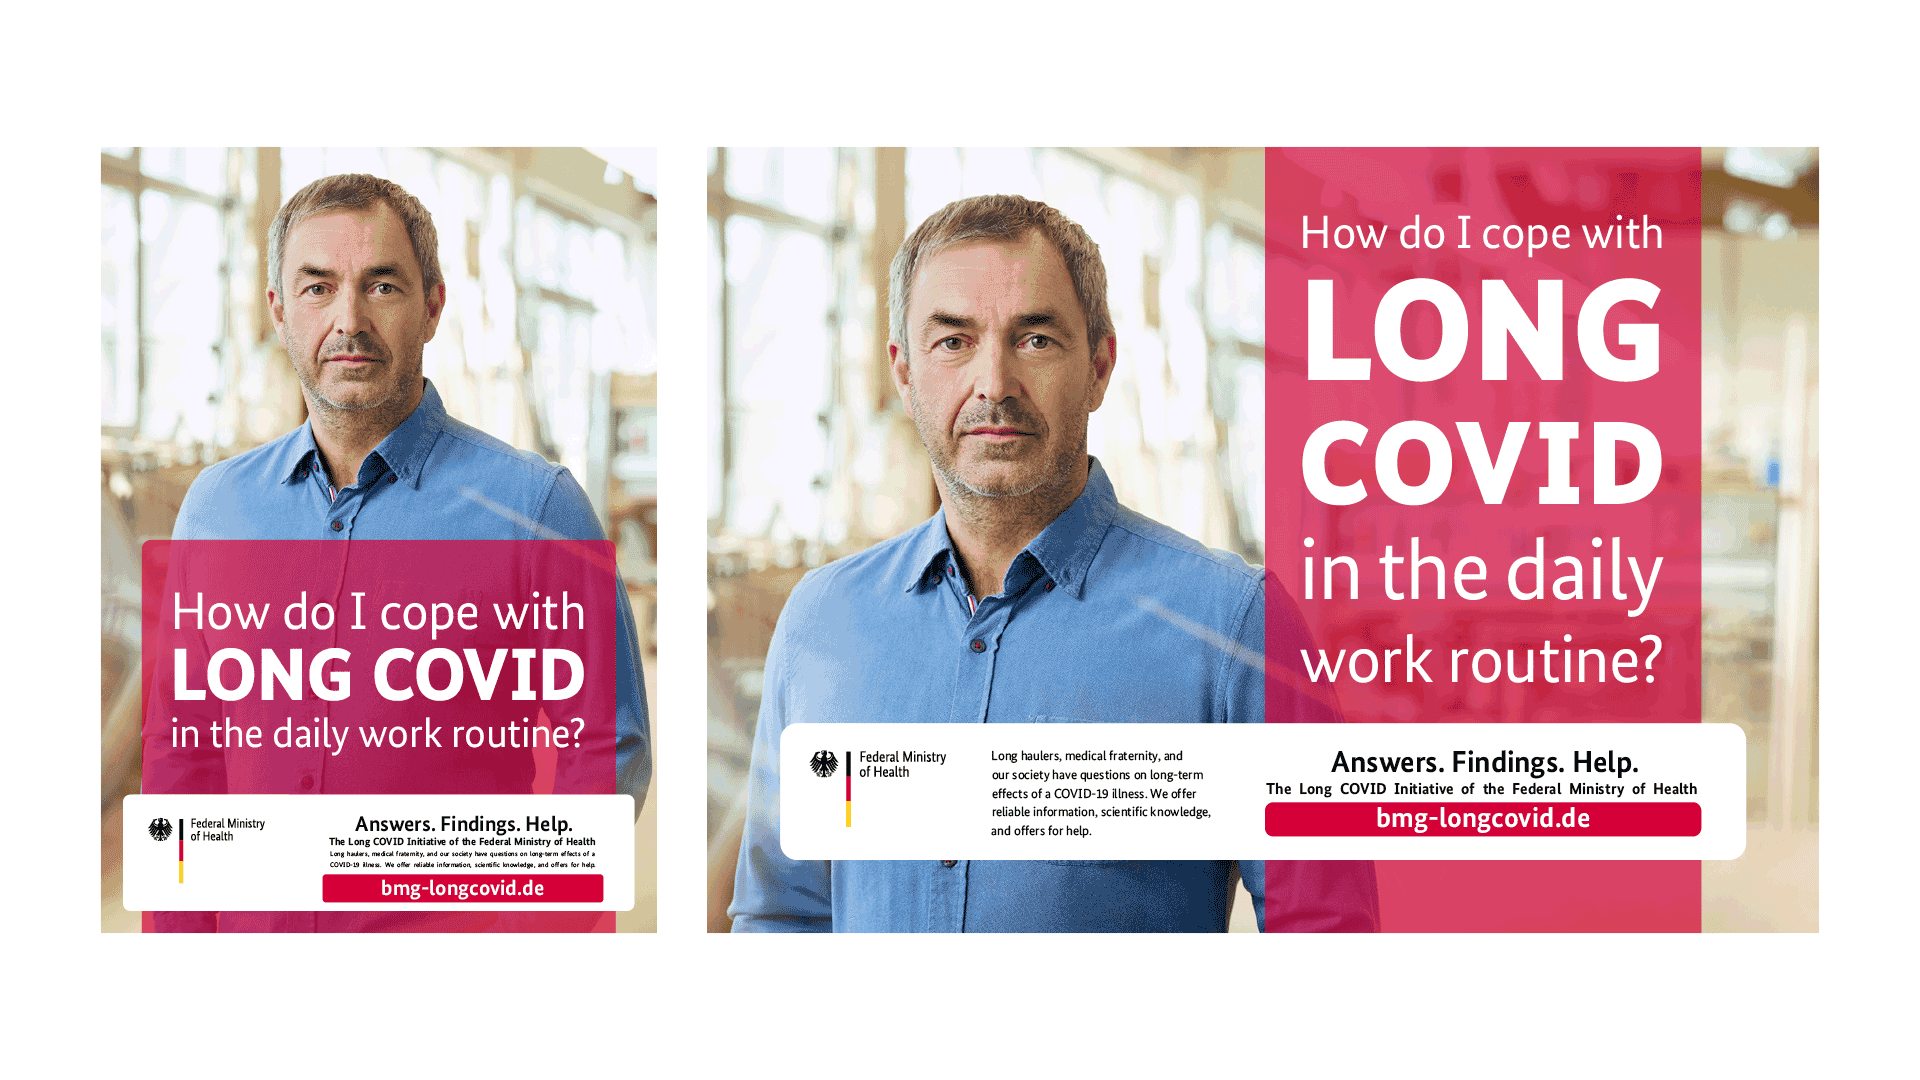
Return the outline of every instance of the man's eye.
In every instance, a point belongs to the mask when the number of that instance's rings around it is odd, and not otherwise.
[[[1036,334],[1028,339],[1028,343],[1029,347],[1042,350],[1054,347],[1056,343],[1051,339],[1043,335]]]
[[[378,282],[373,286],[372,290],[375,295],[391,295],[397,293],[397,289],[391,282]]]
[[[935,345],[935,349],[944,349],[948,351],[957,351],[964,347],[964,341],[960,337],[954,336],[942,340]]]
[[[307,286],[302,290],[303,294],[317,296],[322,294],[327,287],[325,283],[316,282]]]

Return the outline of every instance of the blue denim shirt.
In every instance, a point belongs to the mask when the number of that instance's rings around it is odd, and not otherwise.
[[[779,846],[779,739],[787,725],[800,722],[1084,723],[1103,722],[1261,723],[1267,717],[1262,668],[1266,611],[1263,573],[1232,554],[1214,551],[1119,504],[1102,466],[1093,460],[1084,493],[1012,562],[1000,594],[981,599],[973,611],[942,513],[903,535],[809,573],[792,592],[772,639],[753,751],[748,810],[731,911],[734,931],[1217,931],[1226,930],[1236,876],[1247,884],[1264,929],[1375,929],[1377,908],[1371,864],[1192,861],[795,861]],[[1276,888],[1286,904],[1285,925],[1266,926],[1265,895]],[[1269,867],[1288,880],[1268,881]]]
[[[419,407],[364,458],[354,485],[333,493],[309,423],[272,442],[204,469],[196,478],[176,518],[173,539],[367,539],[394,540],[563,538],[600,541],[605,537],[586,494],[567,469],[515,448],[449,416],[430,380]],[[616,750],[617,789],[643,802],[651,776],[650,742],[636,631],[624,589],[618,590]]]

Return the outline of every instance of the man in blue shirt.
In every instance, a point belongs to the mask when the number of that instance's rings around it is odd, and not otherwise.
[[[178,514],[173,539],[473,540],[534,539],[604,540],[604,534],[585,492],[567,470],[452,419],[423,370],[424,347],[434,334],[446,300],[433,221],[419,201],[393,182],[367,175],[336,175],[310,183],[282,206],[271,228],[267,264],[271,313],[308,404],[309,422],[280,439],[207,468],[198,475]],[[618,589],[615,789],[643,802],[651,774],[647,716],[635,626],[624,589]],[[290,913],[284,918],[303,925],[247,925],[243,929],[307,929],[313,913]],[[317,765],[300,790],[326,791],[326,771]],[[197,914],[175,913],[180,929],[210,929]],[[146,749],[150,765],[167,753],[150,735]],[[328,916],[351,922],[360,915]]]
[[[1120,506],[1105,472],[1086,452],[1087,418],[1103,399],[1117,357],[1099,251],[1082,229],[1048,206],[1011,195],[957,201],[932,216],[908,238],[891,266],[891,355],[895,385],[928,450],[942,506],[932,519],[900,536],[809,573],[792,592],[771,643],[754,746],[747,816],[731,911],[734,931],[1216,931],[1226,929],[1235,877],[1245,882],[1265,930],[1377,930],[1377,897],[1371,863],[1167,861],[796,861],[779,845],[779,740],[786,725],[806,721],[1259,723],[1268,720],[1335,720],[1332,711],[1308,701],[1267,702],[1260,658],[1266,653],[1266,593],[1262,572]]]

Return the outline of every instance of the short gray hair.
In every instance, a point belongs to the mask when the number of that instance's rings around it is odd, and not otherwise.
[[[420,201],[394,182],[367,174],[339,174],[318,179],[302,188],[281,206],[270,228],[267,259],[269,290],[282,299],[282,266],[287,238],[293,226],[310,217],[334,210],[365,208],[383,200],[400,216],[422,273],[423,289],[429,295],[443,280],[438,259],[437,233],[430,215]]]
[[[977,240],[1015,241],[1036,230],[1063,255],[1075,293],[1087,318],[1089,350],[1114,333],[1108,307],[1106,273],[1097,246],[1083,228],[1047,204],[1015,195],[982,195],[954,201],[924,220],[903,243],[891,264],[889,279],[890,335],[904,347],[907,343],[907,310],[913,278],[921,262],[948,247]]]

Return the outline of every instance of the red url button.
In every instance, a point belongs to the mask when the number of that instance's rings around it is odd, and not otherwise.
[[[1271,802],[1265,809],[1265,830],[1268,836],[1584,836],[1692,837],[1701,834],[1701,805],[1678,802],[1626,803],[1489,803],[1485,802],[1423,803]]]
[[[603,901],[604,887],[602,874],[535,875],[519,874],[470,875],[440,874],[323,874],[323,903],[448,904],[598,903]]]

